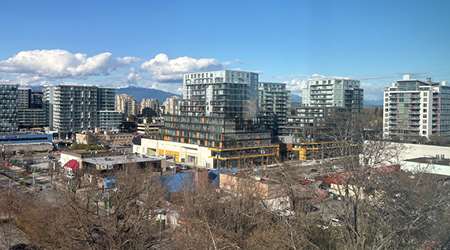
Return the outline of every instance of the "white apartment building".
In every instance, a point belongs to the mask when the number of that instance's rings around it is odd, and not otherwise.
[[[44,91],[44,101],[47,108],[47,112],[49,112],[49,123],[51,128],[61,133],[71,133],[86,130],[94,129],[97,124],[97,87],[93,86],[65,85],[57,85],[55,86],[45,86]]]
[[[101,88],[94,86],[72,85],[58,85],[52,86],[48,85],[44,87],[44,95],[43,99],[45,112],[48,120],[49,127],[63,134],[67,134],[87,130],[92,130],[98,127],[105,129],[117,129],[121,123],[122,117],[120,113],[114,111],[115,97],[115,89],[111,88]]]
[[[139,107],[139,113],[142,114],[144,109],[146,108],[150,108],[156,112],[159,112],[160,104],[159,100],[155,99],[145,98],[141,100]]]
[[[302,105],[317,107],[332,107],[343,108],[349,111],[358,112],[362,109],[363,103],[363,89],[360,88],[360,81],[341,77],[334,77],[314,76],[308,80],[302,90]]]
[[[387,139],[406,141],[418,141],[422,136],[428,139],[432,136],[450,137],[450,86],[446,86],[445,82],[442,83],[432,82],[430,78],[425,81],[411,79],[410,75],[405,75],[402,80],[395,81],[391,87],[385,88],[384,93],[383,137]]]
[[[177,115],[181,114],[180,113],[181,98],[178,96],[171,96],[173,97],[168,97],[163,103],[164,110],[164,114]]]
[[[257,100],[258,74],[253,72],[230,70],[222,70],[220,71],[201,72],[185,74],[183,80],[183,102],[181,106],[183,112],[189,115],[222,115],[228,117],[248,119],[254,119],[258,111]]]
[[[133,97],[126,94],[115,95],[116,100],[115,103],[115,110],[125,115],[126,116],[136,116],[138,111],[138,105]]]

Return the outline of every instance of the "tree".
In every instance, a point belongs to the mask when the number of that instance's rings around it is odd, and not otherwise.
[[[130,169],[126,172],[122,172],[117,175],[117,186],[115,190],[106,191],[98,189],[96,182],[75,193],[69,192],[63,194],[58,200],[58,204],[51,204],[42,200],[30,198],[21,201],[20,210],[14,211],[17,224],[37,246],[50,249],[148,249],[162,244],[159,226],[155,219],[157,215],[156,211],[163,206],[161,189],[155,183],[151,183],[151,178],[141,172]],[[103,201],[107,198],[113,205],[109,208],[107,203],[99,208],[96,199]]]

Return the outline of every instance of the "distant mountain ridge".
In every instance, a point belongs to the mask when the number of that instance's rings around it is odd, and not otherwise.
[[[132,96],[138,101],[140,102],[143,98],[157,99],[161,102],[165,101],[167,97],[176,96],[180,96],[180,95],[161,90],[156,89],[137,86],[128,86],[126,87],[121,87],[116,89],[116,94],[126,94]],[[43,90],[42,86],[38,85],[33,85],[31,87],[33,91],[41,91]]]
[[[132,96],[137,100],[135,101],[140,101],[145,98],[156,99],[157,99],[161,102],[162,102],[169,97],[174,96],[178,96],[180,95],[176,94],[156,89],[136,86],[129,86],[125,87],[117,88],[116,93],[119,94],[126,94]]]

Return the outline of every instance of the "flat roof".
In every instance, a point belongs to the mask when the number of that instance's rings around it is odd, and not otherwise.
[[[406,159],[405,161],[411,162],[428,164],[439,165],[450,166],[450,159],[446,158],[441,158],[425,157],[418,157],[420,158]]]
[[[112,166],[120,164],[138,163],[145,162],[154,162],[161,161],[161,159],[156,157],[145,157],[137,155],[119,155],[115,156],[110,156],[98,157],[84,158],[83,161],[87,163],[93,164],[97,166]]]

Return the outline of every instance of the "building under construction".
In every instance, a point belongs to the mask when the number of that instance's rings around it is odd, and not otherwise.
[[[277,154],[278,145],[271,145],[271,134],[266,130],[262,130],[251,122],[247,123],[239,119],[226,118],[222,116],[165,116],[164,123],[162,130],[163,140],[197,145],[209,148],[214,162],[213,165],[222,167],[241,166],[252,164],[270,163]]]
[[[354,143],[343,141],[324,141],[320,142],[305,142],[289,146],[287,151],[288,159],[293,160],[299,160],[303,161],[310,160],[318,160],[341,157],[358,155],[360,153],[361,149],[360,145]]]
[[[273,145],[270,131],[265,129],[257,120],[258,109],[257,98],[258,74],[252,72],[224,70],[218,71],[185,74],[183,84],[183,97],[180,108],[182,115],[164,115],[164,122],[160,130],[160,140],[142,138],[141,145],[136,145],[135,152],[151,155],[164,155],[172,157],[177,161],[204,167],[240,167],[269,163],[273,162],[278,152],[278,145]]]

